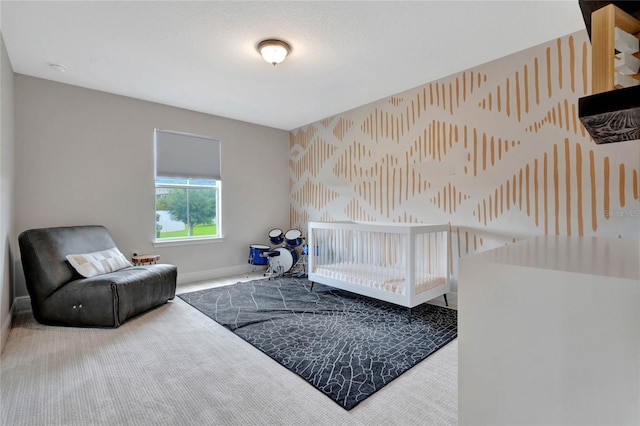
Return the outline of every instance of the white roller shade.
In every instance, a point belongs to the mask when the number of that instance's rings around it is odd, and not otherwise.
[[[155,129],[154,134],[155,156],[155,177],[177,177],[197,179],[206,179],[221,180],[221,145],[220,140],[208,137],[178,132]]]

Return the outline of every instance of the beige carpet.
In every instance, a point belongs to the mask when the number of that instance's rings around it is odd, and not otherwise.
[[[30,312],[17,315],[0,361],[0,420],[2,425],[283,425],[457,425],[457,340],[453,341],[352,410],[347,412],[296,375],[182,301],[177,299],[126,323],[117,329],[89,329],[43,326],[34,321]]]

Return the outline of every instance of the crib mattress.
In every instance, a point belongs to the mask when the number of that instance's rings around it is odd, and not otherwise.
[[[313,272],[316,274],[346,282],[399,294],[405,294],[406,277],[404,271],[397,268],[377,266],[373,266],[369,264],[347,263],[335,263],[337,264],[319,265],[315,266]],[[447,283],[447,277],[439,276],[428,274],[424,274],[416,277],[416,293],[421,293]]]

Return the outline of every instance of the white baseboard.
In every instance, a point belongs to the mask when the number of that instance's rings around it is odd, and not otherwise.
[[[0,354],[4,348],[9,335],[10,330],[12,325],[15,308],[15,300],[10,307],[8,315],[3,319],[1,328],[0,333]]]
[[[15,307],[15,312],[13,313],[18,313],[32,310],[31,306],[30,297],[28,296],[22,296],[20,297],[16,297],[14,301]]]
[[[251,265],[237,265],[237,266],[214,269],[188,273],[178,273],[177,283],[178,285],[183,284],[236,275],[240,275],[249,273],[255,267]],[[2,328],[2,338],[4,338],[4,332],[6,324],[10,327],[12,318],[16,313],[32,311],[29,295],[15,298],[11,308],[10,315],[3,321]]]
[[[230,276],[247,274],[253,270],[267,269],[264,267],[247,264],[234,266],[187,273],[182,273],[178,272],[177,284],[179,285],[201,281],[205,281],[211,279],[228,277]]]
[[[246,264],[229,267],[186,273],[178,273],[177,283],[178,285],[204,281],[211,279],[222,278],[237,275],[249,274],[254,269],[258,271],[267,267]],[[20,312],[31,311],[30,296],[22,296],[15,298],[11,308],[10,314],[3,322],[2,327],[3,339],[6,323],[10,326],[13,315]],[[447,296],[449,304],[456,306],[458,305],[458,298],[456,292],[448,292]]]
[[[458,307],[458,294],[455,292],[449,292],[448,291],[447,296],[448,307],[457,309]],[[438,296],[438,297],[427,302],[431,304],[440,306],[445,307],[447,306],[444,301],[444,299],[442,296]]]

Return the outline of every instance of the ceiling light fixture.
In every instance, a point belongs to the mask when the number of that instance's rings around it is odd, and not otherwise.
[[[274,66],[283,61],[290,52],[291,48],[289,44],[283,41],[275,39],[269,39],[261,41],[257,46],[257,49],[260,53],[264,59],[266,61],[274,65]]]

